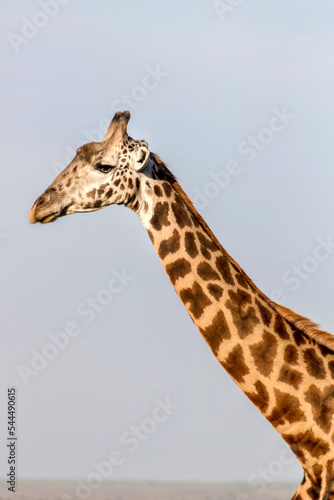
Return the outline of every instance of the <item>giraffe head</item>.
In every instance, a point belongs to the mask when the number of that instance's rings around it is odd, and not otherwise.
[[[92,142],[79,147],[73,160],[56,178],[53,182],[36,201],[30,211],[29,219],[32,224],[37,222],[46,223],[51,222],[62,216],[79,212],[86,212],[98,210],[110,204],[124,204],[138,211],[141,205],[140,192],[140,177],[145,169],[148,176],[149,166],[154,162],[145,141],[133,140],[127,133],[127,124],[130,118],[130,113],[126,111],[116,113],[111,123],[104,139],[100,142]]]

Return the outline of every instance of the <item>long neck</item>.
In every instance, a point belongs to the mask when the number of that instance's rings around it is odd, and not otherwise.
[[[146,196],[150,200],[141,218],[174,288],[196,326],[220,363],[236,383],[282,436],[296,454],[303,466],[309,470],[319,460],[319,454],[323,455],[334,448],[322,437],[330,432],[334,408],[332,399],[326,415],[317,415],[316,398],[328,401],[328,381],[331,377],[328,365],[322,360],[325,355],[334,367],[334,353],[324,346],[320,346],[284,317],[270,300],[265,297],[225,251],[196,211],[178,184],[160,180],[149,179],[146,183]]]

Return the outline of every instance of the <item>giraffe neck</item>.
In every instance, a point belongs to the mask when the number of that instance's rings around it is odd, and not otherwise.
[[[334,375],[334,355],[332,351],[318,344],[287,320],[257,288],[221,246],[192,205],[176,181],[172,183],[151,176],[141,188],[143,202],[137,205],[136,209],[173,286],[193,321],[219,362],[258,409],[282,436],[297,456],[304,469],[312,476],[314,468],[318,468],[315,477],[319,472],[319,458],[328,454],[333,458],[333,438],[327,434],[332,430],[333,402],[333,386],[329,382]],[[322,413],[318,410],[319,400],[325,409]],[[328,357],[328,363],[324,363],[323,356]]]

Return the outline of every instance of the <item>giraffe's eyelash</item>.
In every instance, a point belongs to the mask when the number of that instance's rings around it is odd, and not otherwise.
[[[98,164],[94,167],[98,170],[103,173],[108,173],[113,169],[117,167],[111,165],[105,164]]]

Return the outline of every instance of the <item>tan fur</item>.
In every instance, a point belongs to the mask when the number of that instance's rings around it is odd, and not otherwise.
[[[176,180],[172,185],[183,201],[200,224],[220,250],[226,255],[232,264],[242,275],[247,281],[253,289],[255,289],[266,302],[286,320],[301,331],[311,339],[312,339],[317,343],[326,347],[334,352],[334,337],[330,332],[323,331],[318,328],[319,325],[308,319],[294,312],[289,309],[274,302],[267,297],[252,281],[239,265],[226,251],[214,235],[208,225],[197,211],[188,197]],[[155,155],[156,158],[159,163],[163,164],[161,159]]]

